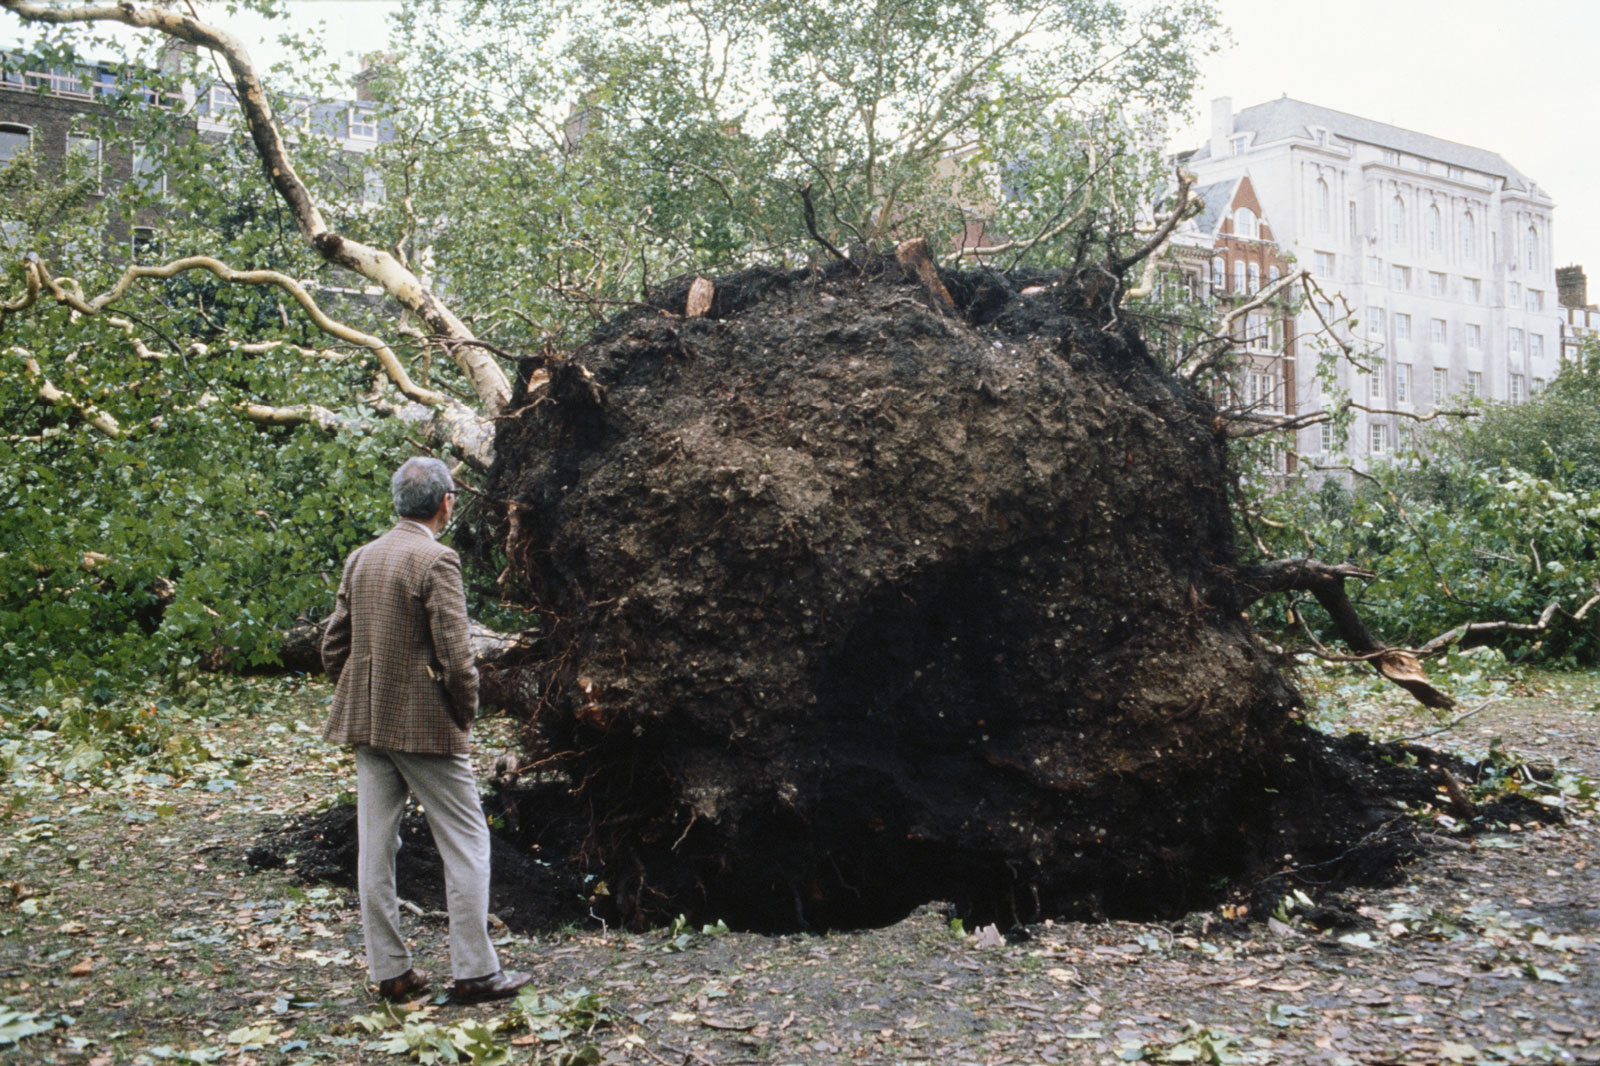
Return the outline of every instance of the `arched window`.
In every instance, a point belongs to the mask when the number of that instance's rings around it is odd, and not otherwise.
[[[1233,292],[1242,293],[1247,292],[1247,268],[1244,260],[1236,260],[1233,264]]]
[[[1236,210],[1234,220],[1234,232],[1235,236],[1255,239],[1258,235],[1256,216],[1253,211],[1247,207],[1241,206]]]
[[[1463,259],[1469,261],[1474,260],[1476,256],[1475,229],[1475,221],[1472,211],[1463,211],[1461,222],[1461,246]]]
[[[1539,240],[1537,230],[1535,226],[1530,225],[1525,235],[1525,257],[1527,270],[1534,271],[1538,269]]]
[[[1427,215],[1426,230],[1427,247],[1429,251],[1437,252],[1442,250],[1442,217],[1437,205],[1430,205]]]
[[[1260,265],[1254,262],[1248,263],[1248,275],[1249,287],[1248,291],[1252,293],[1259,291],[1261,287],[1261,276]]]
[[[18,155],[29,150],[31,146],[31,130],[25,126],[0,122],[0,166],[8,164]]]
[[[1405,235],[1405,227],[1406,223],[1404,202],[1397,194],[1391,201],[1390,210],[1390,228],[1391,242],[1397,244],[1403,243]]]
[[[1226,265],[1224,259],[1220,256],[1214,256],[1211,261],[1211,287],[1218,292],[1226,287]]]
[[[1317,227],[1319,231],[1324,232],[1330,231],[1331,223],[1330,190],[1326,181],[1319,178],[1316,185],[1316,211]]]

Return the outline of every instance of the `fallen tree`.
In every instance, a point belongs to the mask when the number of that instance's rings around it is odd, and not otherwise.
[[[1310,587],[1336,598],[1343,572],[1314,564],[1258,568],[1240,564],[1229,503],[1227,438],[1209,401],[1159,368],[1116,312],[1115,288],[1090,275],[1011,279],[987,272],[942,273],[938,290],[914,267],[885,258],[811,274],[757,271],[719,280],[707,316],[687,317],[688,281],[664,289],[565,359],[527,361],[503,424],[487,492],[497,503],[470,548],[500,571],[503,591],[547,620],[537,639],[506,663],[536,700],[520,707],[529,759],[562,773],[592,818],[579,850],[631,921],[695,912],[765,925],[821,925],[887,915],[931,894],[988,913],[1023,916],[1171,909],[1248,864],[1271,834],[1266,803],[1296,745],[1296,693],[1242,611],[1264,592]]]

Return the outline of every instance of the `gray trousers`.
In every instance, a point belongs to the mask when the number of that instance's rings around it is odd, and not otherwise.
[[[449,920],[449,948],[453,978],[460,980],[490,976],[501,968],[487,931],[491,844],[468,754],[423,755],[356,745],[359,859],[358,889],[369,973],[373,982],[403,975],[412,965],[411,954],[400,931],[395,880],[395,857],[400,843],[398,830],[408,790],[423,806],[431,833],[443,862]]]

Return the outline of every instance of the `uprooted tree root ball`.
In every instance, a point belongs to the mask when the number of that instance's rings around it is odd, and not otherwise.
[[[766,928],[820,927],[889,920],[926,899],[951,899],[969,913],[1026,921],[1044,915],[1171,914],[1213,898],[1216,886],[1267,860],[1275,838],[1267,795],[1294,773],[1296,693],[1242,613],[1247,602],[1229,509],[1225,444],[1213,406],[1155,364],[1133,326],[1118,317],[1111,278],[1031,277],[1028,290],[995,273],[941,274],[943,288],[890,260],[792,274],[752,271],[718,280],[706,315],[687,316],[690,279],[666,287],[562,360],[528,360],[500,429],[484,514],[462,539],[509,597],[538,613],[537,638],[505,660],[492,690],[523,721],[526,762],[564,780],[581,812],[571,857],[607,887],[622,919],[639,924],[684,913]]]

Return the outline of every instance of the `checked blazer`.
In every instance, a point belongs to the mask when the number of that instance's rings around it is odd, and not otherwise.
[[[324,736],[327,741],[421,754],[445,755],[470,752],[469,729],[477,710],[479,679],[471,644],[459,558],[452,549],[435,541],[423,526],[404,520],[382,536],[354,551],[345,563],[334,612],[329,619],[321,649],[323,664],[336,687]]]

